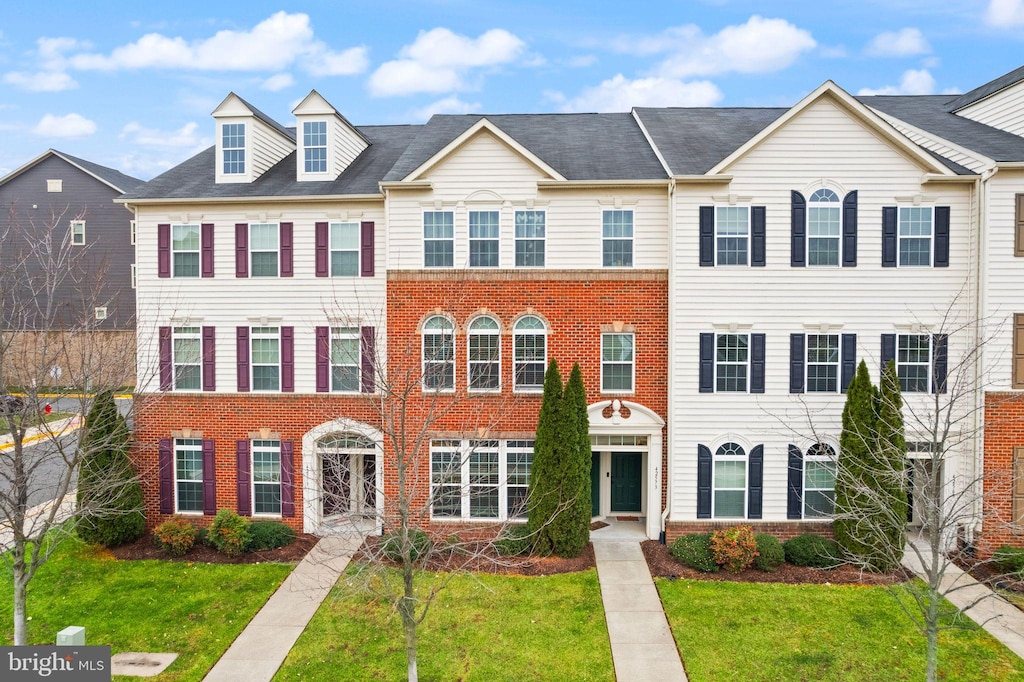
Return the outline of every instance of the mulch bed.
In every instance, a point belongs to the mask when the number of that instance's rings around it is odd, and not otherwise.
[[[1024,581],[997,569],[991,562],[974,559],[963,555],[953,556],[953,563],[979,581],[994,589],[1009,591],[1024,595]]]
[[[152,533],[148,532],[136,542],[108,550],[115,558],[123,560],[142,560],[151,559],[197,563],[248,564],[271,562],[299,562],[320,538],[314,535],[301,533],[297,534],[294,542],[282,548],[245,553],[237,557],[230,557],[198,542],[188,553],[180,557],[172,557],[155,546]]]

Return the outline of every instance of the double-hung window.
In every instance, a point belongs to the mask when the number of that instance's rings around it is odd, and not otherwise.
[[[469,211],[469,245],[470,267],[493,268],[499,267],[499,245],[500,213],[496,211]]]
[[[836,467],[837,460],[835,451],[830,445],[823,443],[813,444],[808,450],[804,462],[804,487],[803,514],[804,518],[827,518],[832,516],[834,510]]]
[[[741,446],[733,442],[723,444],[717,450],[714,457],[713,490],[713,518],[746,518],[747,487],[746,485],[747,461],[746,453]]]
[[[511,519],[526,517],[528,492],[533,455],[534,441],[530,440],[512,440],[507,442],[506,455],[507,504],[506,502],[507,517]]]
[[[902,392],[928,392],[930,388],[932,336],[925,334],[898,334],[897,339],[896,367]]]
[[[499,442],[495,440],[469,440],[468,473],[469,514],[471,518],[487,518],[491,519],[499,517],[499,485],[500,481]]]
[[[279,249],[279,226],[275,223],[253,223],[249,225],[250,235],[249,243],[250,259],[250,277],[278,277]]]
[[[717,206],[716,211],[716,220],[715,224],[716,234],[716,265],[748,265],[749,261],[750,227],[750,206]]]
[[[202,389],[201,370],[202,365],[201,348],[202,344],[200,327],[174,327],[172,331],[172,346],[174,390],[198,390]]]
[[[426,211],[423,218],[424,228],[424,266],[429,268],[434,267],[454,267],[454,224],[453,211]]]
[[[455,364],[454,341],[454,327],[448,319],[442,316],[434,316],[425,321],[422,334],[423,338],[423,386],[427,389],[442,391],[454,390],[454,372]]]
[[[337,392],[359,392],[361,388],[361,357],[360,353],[361,343],[360,328],[332,327],[331,332],[330,360],[331,364],[331,390]]]
[[[222,133],[223,174],[245,174],[245,123],[239,123],[235,124],[223,124]]]
[[[898,220],[898,249],[900,266],[932,266],[933,207],[899,207]]]
[[[812,194],[808,201],[807,216],[807,264],[811,266],[820,265],[834,266],[839,265],[841,230],[841,213],[842,205],[837,194],[829,189],[819,189]]]
[[[462,458],[460,450],[461,440],[437,440],[431,442],[431,510],[433,518],[459,518],[462,514]]]
[[[360,227],[358,223],[330,223],[330,264],[332,276],[354,277],[359,275],[360,237]]]
[[[74,220],[70,222],[71,240],[71,244],[77,246],[85,244],[85,220]]]
[[[606,333],[601,335],[601,384],[602,392],[632,392],[634,388],[634,370],[635,366],[634,337],[633,333]]]
[[[840,346],[839,335],[833,334],[808,334],[806,338],[806,384],[808,392],[837,392],[839,383]]]
[[[633,222],[634,214],[632,210],[604,210],[602,219],[603,243],[603,267],[633,267]]]
[[[715,366],[716,392],[746,392],[748,388],[749,364],[749,334],[718,334],[716,338],[715,357]]]
[[[253,514],[280,515],[282,510],[281,480],[281,443],[277,440],[253,440],[251,449],[252,453],[252,486]]]
[[[303,127],[304,169],[306,173],[327,173],[327,121],[305,121]]]
[[[175,512],[204,512],[202,454],[202,439],[179,438],[174,440],[175,476]]]
[[[546,347],[546,327],[543,321],[535,316],[524,316],[515,323],[513,333],[513,355],[514,389],[518,391],[538,391],[543,389],[544,375],[547,366]]]
[[[200,277],[200,224],[176,224],[171,226],[171,235],[172,271],[173,277]]]
[[[500,330],[497,321],[490,317],[482,316],[473,320],[469,326],[468,333],[468,359],[469,389],[473,391],[486,391],[500,389]]]
[[[431,516],[436,519],[488,519],[497,520],[526,518],[526,505],[532,466],[534,440],[474,440],[435,440],[430,443],[431,463]]]
[[[544,211],[532,210],[519,210],[514,213],[515,233],[515,261],[516,267],[544,267],[545,261],[546,215]]]
[[[281,358],[280,327],[252,327],[250,331],[251,357],[251,383],[253,391],[279,391],[281,387]]]

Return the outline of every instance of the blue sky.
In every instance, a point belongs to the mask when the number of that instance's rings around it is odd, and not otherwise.
[[[17,168],[51,147],[148,179],[213,143],[212,109],[232,90],[283,124],[293,125],[292,108],[314,87],[355,124],[419,123],[434,113],[627,111],[633,106],[788,106],[829,78],[851,93],[935,94],[966,91],[1024,64],[1024,0],[857,0],[754,2],[743,0],[682,0],[658,2],[432,0],[417,3],[315,0],[295,10],[260,0],[237,3],[71,2],[5,2],[0,10],[0,174]]]

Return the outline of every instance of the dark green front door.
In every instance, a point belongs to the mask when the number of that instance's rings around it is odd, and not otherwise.
[[[642,453],[611,453],[611,512],[641,512],[641,503]]]
[[[600,453],[592,451],[591,478],[592,515],[596,516],[600,515]]]

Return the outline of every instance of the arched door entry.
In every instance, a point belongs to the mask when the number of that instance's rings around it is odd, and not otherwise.
[[[322,518],[345,515],[374,515],[376,495],[376,449],[373,441],[361,436],[344,434],[325,437],[317,441],[317,450],[321,461],[322,481]]]

